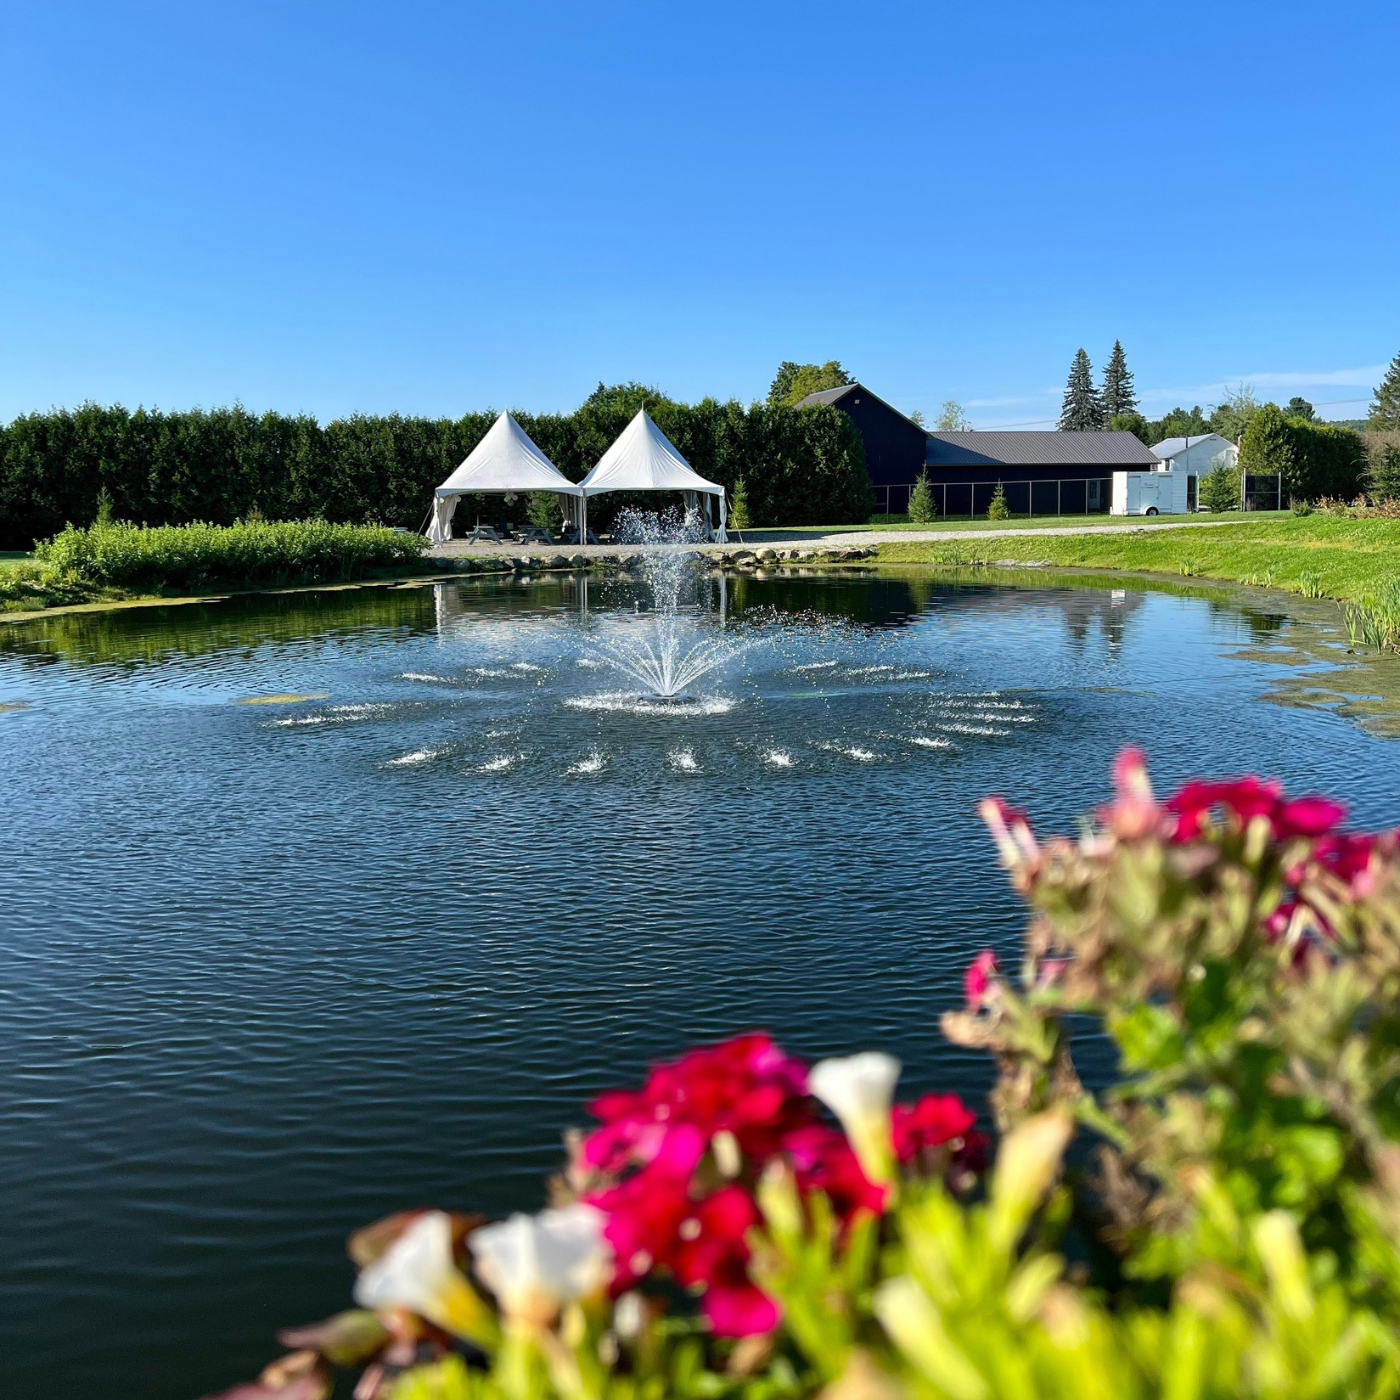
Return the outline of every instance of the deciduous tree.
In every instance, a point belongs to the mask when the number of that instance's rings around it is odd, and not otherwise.
[[[782,362],[769,391],[768,400],[770,405],[794,405],[809,394],[827,389],[840,387],[852,383],[853,379],[844,369],[839,361],[832,360],[820,365]]]

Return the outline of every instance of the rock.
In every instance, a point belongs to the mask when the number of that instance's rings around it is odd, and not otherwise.
[[[570,562],[567,556],[561,554],[557,554],[548,558],[547,567],[552,570],[564,570],[570,568]]]
[[[568,564],[574,568],[583,568],[587,566],[588,562],[587,556],[580,553],[576,553],[568,557]]]
[[[767,563],[776,562],[779,557],[778,553],[771,547],[758,551],[757,556],[760,561]]]

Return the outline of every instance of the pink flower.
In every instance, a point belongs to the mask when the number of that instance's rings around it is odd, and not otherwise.
[[[877,1215],[884,1213],[888,1192],[886,1187],[872,1183],[865,1175],[845,1133],[822,1124],[816,1124],[791,1134],[786,1147],[796,1173],[799,1190],[804,1194],[819,1190],[827,1196],[838,1218],[847,1223],[859,1210]]]
[[[1040,852],[1024,811],[1014,808],[998,797],[988,797],[979,804],[979,812],[990,830],[1005,865],[1013,869],[1026,865],[1034,865],[1039,861]]]
[[[1119,752],[1113,768],[1113,778],[1116,794],[1114,802],[1100,813],[1101,820],[1114,834],[1124,839],[1137,839],[1156,829],[1160,820],[1160,811],[1153,795],[1142,751],[1130,745]]]
[[[1310,796],[1284,803],[1273,814],[1274,835],[1281,840],[1296,836],[1319,837],[1331,832],[1346,815],[1346,807],[1320,796]]]
[[[908,1163],[924,1152],[964,1137],[973,1127],[975,1116],[956,1095],[931,1095],[924,1096],[914,1105],[895,1105],[892,1114],[893,1139],[897,1158],[902,1163]]]
[[[616,1257],[613,1292],[621,1292],[654,1270],[671,1268],[683,1223],[692,1214],[691,1185],[693,1173],[706,1148],[702,1134],[683,1124],[670,1135],[666,1148],[648,1166],[616,1186],[590,1197],[588,1202],[606,1215],[603,1235]]]
[[[996,956],[992,950],[984,949],[976,957],[964,974],[964,986],[967,1006],[969,1010],[976,1011],[980,1009],[986,998],[993,977],[999,970],[999,964]]]
[[[760,1161],[774,1155],[787,1131],[812,1118],[814,1111],[806,1092],[806,1071],[800,1062],[786,1056],[766,1035],[741,1036],[716,1046],[691,1051],[676,1063],[655,1067],[641,1092],[602,1094],[590,1109],[604,1124],[585,1141],[582,1153],[587,1164],[606,1174],[617,1174],[630,1165],[645,1165],[660,1149],[669,1130],[679,1123],[699,1128],[707,1141],[722,1130],[731,1134],[743,1155]]]
[[[781,1319],[781,1311],[778,1304],[750,1281],[742,1265],[731,1266],[708,1287],[701,1308],[716,1336],[737,1338],[769,1333],[777,1327]]]

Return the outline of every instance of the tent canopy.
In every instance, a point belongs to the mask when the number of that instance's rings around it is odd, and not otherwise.
[[[567,479],[550,461],[519,425],[509,412],[503,412],[475,448],[436,491],[438,497],[480,493],[523,493],[542,491],[579,497],[581,488]]]
[[[526,494],[532,492],[548,492],[582,501],[582,490],[558,470],[524,431],[509,412],[503,412],[474,449],[435,492],[435,498],[427,535],[431,543],[441,544],[452,539],[451,521],[460,497],[465,494]]]
[[[580,484],[586,497],[607,491],[687,491],[723,497],[725,488],[699,477],[645,411],[641,409]]]

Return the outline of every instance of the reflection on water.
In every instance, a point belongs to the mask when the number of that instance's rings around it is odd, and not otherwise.
[[[497,1213],[538,1204],[559,1140],[588,1096],[693,1041],[762,1025],[808,1057],[880,1045],[904,1059],[910,1087],[984,1092],[988,1066],[941,1043],[935,1026],[975,948],[1012,945],[1021,919],[974,814],[980,796],[1001,791],[1061,830],[1103,798],[1111,755],[1129,739],[1146,745],[1160,780],[1257,768],[1349,798],[1365,825],[1394,821],[1400,750],[1326,711],[1260,702],[1295,685],[1320,687],[1331,634],[1218,592],[1144,590],[1042,577],[1016,590],[985,569],[959,577],[913,570],[846,577],[709,578],[706,616],[755,644],[681,708],[644,703],[597,661],[595,637],[638,601],[629,582],[566,577],[357,590],[59,617],[0,630],[0,808],[11,815],[0,873],[0,949],[7,971],[0,1027],[0,1186],[10,1227],[0,1261],[0,1332],[13,1393],[175,1400],[215,1389],[266,1359],[274,1325],[328,1315],[347,1295],[344,1232],[390,1209],[427,1202]],[[1091,1049],[1083,1058],[1091,1079],[1110,1072]]]

